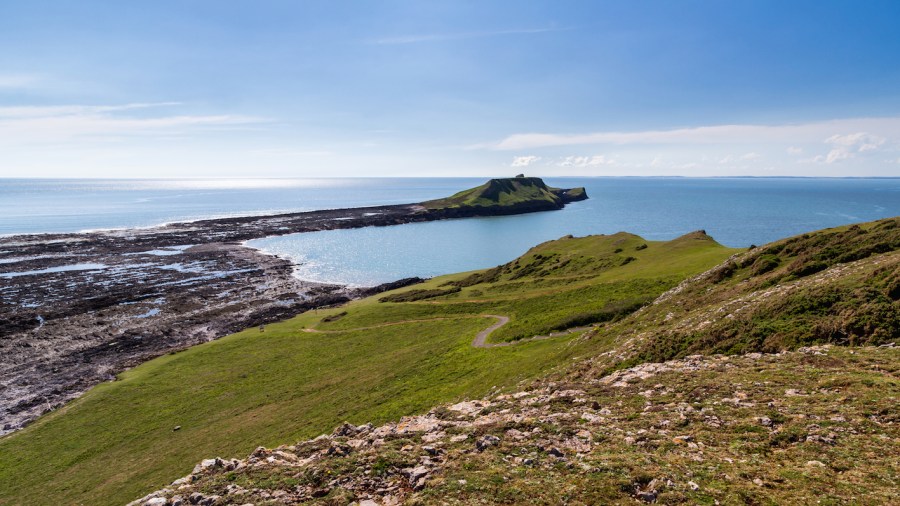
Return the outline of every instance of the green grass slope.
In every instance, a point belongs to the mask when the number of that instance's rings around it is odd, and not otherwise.
[[[566,190],[548,187],[539,177],[517,177],[516,178],[492,179],[478,187],[462,191],[450,197],[425,202],[421,204],[430,210],[477,208],[512,208],[559,209],[567,202],[588,198],[584,188],[570,189]]]
[[[650,242],[628,233],[619,235],[561,239],[535,247],[518,260],[491,270],[440,277],[415,287],[389,292],[332,310],[307,313],[259,331],[252,329],[141,365],[121,375],[117,381],[96,387],[75,402],[0,440],[0,504],[122,504],[189,472],[195,462],[210,455],[243,456],[260,444],[271,445],[315,436],[344,420],[377,423],[423,411],[438,403],[487,394],[494,387],[506,388],[542,374],[573,356],[596,348],[597,341],[576,339],[579,334],[499,348],[481,349],[470,346],[476,334],[496,321],[484,314],[502,314],[512,319],[490,338],[505,341],[526,338],[570,325],[617,320],[686,278],[714,266],[735,253],[698,232],[669,242]],[[407,302],[389,302],[400,293]]]
[[[583,377],[539,384],[511,395],[498,395],[460,406],[441,406],[405,425],[421,428],[407,431],[400,422],[357,433],[339,430],[327,437],[255,452],[246,460],[197,472],[189,483],[158,495],[167,499],[198,494],[230,504],[268,504],[276,496],[279,504],[341,505],[368,499],[378,504],[526,504],[543,505],[646,504],[848,504],[895,505],[900,468],[900,424],[895,402],[900,394],[900,348],[820,347],[779,354],[700,357],[641,366],[606,377]]]
[[[494,393],[476,402],[437,406],[425,415],[375,428],[340,429],[326,437],[254,453],[244,461],[199,471],[179,490],[160,493],[163,498],[198,493],[233,501],[262,502],[276,494],[286,503],[341,504],[364,500],[397,504],[896,504],[900,465],[900,346],[900,217],[792,237],[733,256],[716,267],[679,284],[639,310],[614,319],[565,343],[572,360],[512,392]],[[446,313],[481,299],[496,314],[514,314],[519,324],[531,317],[530,329],[545,328],[558,321],[552,310],[563,300],[574,303],[573,310],[588,313],[601,306],[579,306],[580,297],[567,298],[564,292],[582,290],[583,275],[618,291],[617,302],[639,294],[632,282],[652,278],[664,268],[684,272],[677,265],[695,254],[708,254],[706,234],[697,233],[663,244],[644,243],[631,234],[555,241],[534,248],[519,260],[494,269],[432,282],[408,303],[372,303],[326,323],[333,329],[376,321],[366,308],[379,305],[400,317],[419,307],[444,306]],[[530,294],[537,316],[502,294]]]
[[[773,352],[811,344],[878,345],[900,337],[900,217],[826,230],[782,240],[744,253],[686,284],[680,289],[618,325],[602,329],[604,334],[629,343],[629,358],[618,367],[649,361],[661,361],[697,353],[728,353]]]

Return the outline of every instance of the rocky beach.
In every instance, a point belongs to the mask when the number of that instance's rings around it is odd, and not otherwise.
[[[303,281],[292,276],[292,262],[243,246],[242,241],[276,235],[327,230],[393,225],[434,220],[551,210],[583,197],[565,198],[565,190],[559,190],[564,197],[559,203],[522,203],[514,206],[437,208],[419,204],[382,206],[206,220],[169,224],[151,228],[99,231],[83,233],[18,235],[0,238],[0,435],[15,431],[41,415],[58,408],[100,382],[114,380],[117,373],[142,362],[244,329],[283,319],[311,309],[331,306],[419,280],[410,279],[372,288],[356,288]]]

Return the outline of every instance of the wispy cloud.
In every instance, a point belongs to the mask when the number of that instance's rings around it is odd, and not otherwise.
[[[182,105],[176,101],[155,103],[135,103],[112,105],[77,105],[0,107],[0,144],[18,144],[59,142],[86,138],[116,138],[132,135],[169,135],[182,133],[186,130],[204,127],[229,127],[264,122],[264,118],[228,114],[212,115],[147,115],[145,110]],[[139,115],[133,114],[139,110],[145,111]]]
[[[615,165],[615,161],[603,155],[595,155],[593,156],[567,156],[559,160],[556,165],[560,167],[575,167],[579,168],[588,167],[597,167],[607,165]]]
[[[157,103],[135,103],[115,105],[70,105],[48,106],[14,106],[0,107],[0,119],[9,118],[32,118],[70,116],[86,116],[140,109],[181,105],[181,102],[159,102]]]
[[[684,144],[723,144],[786,143],[797,144],[822,142],[835,136],[848,135],[847,132],[867,132],[881,138],[900,138],[900,117],[858,118],[785,125],[744,125],[740,124],[705,126],[666,130],[651,130],[631,132],[617,132],[613,131],[578,134],[531,133],[513,134],[497,142],[479,144],[471,147],[475,149],[520,150],[573,145]]]
[[[545,28],[515,29],[488,31],[445,33],[404,35],[400,36],[385,37],[368,41],[368,43],[376,45],[395,45],[454,40],[484,38],[511,35],[517,35],[536,34],[559,31],[568,29],[562,28],[547,27]]]
[[[39,76],[31,74],[0,74],[0,90],[9,89],[17,90],[18,89],[25,89],[33,86],[41,81]]]
[[[859,132],[851,134],[830,136],[825,142],[833,146],[827,155],[816,156],[813,160],[815,162],[821,162],[829,164],[854,157],[859,153],[865,153],[875,151],[885,144],[886,140],[885,138],[865,132]]]
[[[526,167],[542,159],[541,157],[535,156],[519,156],[515,157],[510,165],[512,167]]]

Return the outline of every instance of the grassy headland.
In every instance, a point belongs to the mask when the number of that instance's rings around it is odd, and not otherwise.
[[[587,199],[585,188],[560,189],[547,186],[542,179],[535,177],[516,177],[514,178],[492,179],[480,186],[460,192],[452,196],[421,203],[431,212],[439,212],[463,214],[514,214],[526,212],[560,209],[567,203]]]
[[[271,445],[315,436],[344,420],[378,423],[426,410],[438,403],[487,394],[493,387],[508,388],[543,373],[596,344],[590,340],[571,344],[575,335],[502,348],[476,349],[470,345],[476,333],[495,322],[483,314],[506,314],[512,320],[490,338],[512,341],[572,325],[619,318],[678,283],[681,279],[712,267],[736,252],[699,233],[666,242],[650,242],[630,234],[561,239],[539,245],[514,262],[490,270],[439,277],[421,285],[386,293],[332,310],[307,313],[260,331],[256,328],[143,364],[18,432],[0,440],[0,504],[120,504],[132,499],[187,473],[196,461],[209,455],[242,456],[260,444]],[[423,290],[446,292],[408,302],[379,302],[386,298]]]

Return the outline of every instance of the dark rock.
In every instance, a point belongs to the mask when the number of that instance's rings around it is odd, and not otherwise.
[[[657,500],[658,494],[654,489],[649,491],[640,491],[636,493],[636,497],[640,500],[647,503],[652,503]]]
[[[476,447],[478,451],[482,451],[489,447],[497,445],[500,441],[499,437],[492,435],[486,435],[476,441]]]

